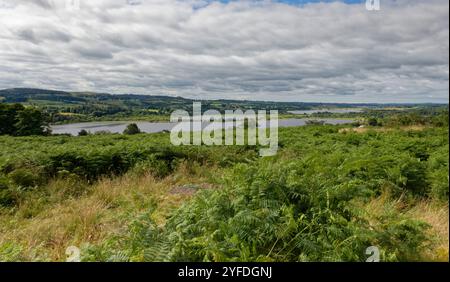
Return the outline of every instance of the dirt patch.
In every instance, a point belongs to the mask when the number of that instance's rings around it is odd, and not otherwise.
[[[176,186],[172,188],[169,192],[171,194],[177,194],[190,195],[194,194],[198,191],[201,190],[210,189],[214,188],[212,184],[204,183],[202,184],[188,184],[180,186]]]

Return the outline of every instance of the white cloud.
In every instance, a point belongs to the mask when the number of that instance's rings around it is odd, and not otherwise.
[[[369,102],[448,102],[449,53],[449,2],[445,0],[417,1],[382,1],[382,11],[367,11],[364,4],[349,5],[337,2],[309,4],[299,7],[267,1],[257,2],[249,1],[226,4],[205,1],[147,0],[134,1],[135,6],[127,4],[127,0],[80,0],[80,9],[66,9],[65,0],[21,0],[13,2],[0,0],[0,88],[21,87],[55,88],[63,90],[172,95],[201,98],[226,98],[259,100]]]

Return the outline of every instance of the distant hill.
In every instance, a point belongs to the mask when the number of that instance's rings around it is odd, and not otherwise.
[[[11,89],[0,90],[0,103],[20,103],[25,105],[38,107],[51,115],[51,121],[56,123],[98,120],[113,120],[137,117],[144,117],[148,119],[164,119],[175,110],[183,109],[191,113],[194,100],[180,97],[146,95],[124,94],[116,95],[105,93],[79,92],[73,92],[28,88],[15,88]],[[276,109],[281,114],[296,110],[307,110],[321,108],[339,108],[362,107],[368,108],[393,107],[402,106],[397,104],[356,104],[287,102],[255,101],[218,99],[220,100],[202,100],[202,109],[215,109],[221,112],[233,109],[248,109],[267,110]],[[405,106],[410,107],[415,106],[410,104]]]
[[[37,101],[41,101],[60,102],[70,104],[80,104],[94,101],[105,102],[119,101],[123,100],[128,101],[140,101],[143,103],[157,103],[162,101],[166,102],[181,102],[185,103],[189,100],[177,97],[159,96],[133,95],[129,94],[119,95],[115,95],[104,93],[80,92],[68,92],[42,89],[24,88],[14,88],[10,89],[0,90],[0,97],[4,97],[2,102],[11,103],[31,103]]]
[[[10,89],[0,90],[0,101],[7,103],[24,103],[42,105],[44,104],[65,106],[89,104],[120,105],[126,108],[149,108],[180,108],[180,105],[191,107],[194,100],[180,97],[146,95],[126,94],[115,95],[106,93],[80,92],[71,92],[29,88],[14,88]],[[217,100],[202,100],[203,105],[209,105],[213,108],[225,108],[223,107],[233,108],[237,106],[245,108],[276,108],[279,110],[303,110],[320,107],[347,107],[374,106],[377,104],[365,104],[357,103],[353,104],[327,103],[284,102],[256,101],[219,99]]]

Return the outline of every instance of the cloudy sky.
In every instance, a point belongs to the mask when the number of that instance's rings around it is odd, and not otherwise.
[[[141,0],[0,0],[0,88],[31,87],[73,91],[88,91],[180,96],[194,98],[218,98],[289,101],[351,102],[448,102],[449,79],[449,0],[381,0],[381,11],[367,11],[365,1],[307,1],[303,0],[263,1]],[[81,2],[79,7],[65,4],[70,1]]]

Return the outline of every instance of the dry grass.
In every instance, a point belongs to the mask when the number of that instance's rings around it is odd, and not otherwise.
[[[408,213],[410,215],[414,218],[422,220],[430,225],[431,225],[430,234],[435,240],[434,248],[427,250],[424,256],[427,260],[434,261],[442,261],[449,262],[449,208],[448,203],[438,203],[427,201],[421,201],[412,208]]]
[[[449,261],[449,208],[448,203],[443,203],[427,200],[421,200],[417,201],[412,204],[407,204],[403,197],[393,200],[387,189],[379,197],[372,199],[369,203],[365,204],[365,209],[370,219],[376,220],[376,218],[399,212],[403,213],[405,216],[425,222],[432,227],[428,230],[428,236],[432,241],[431,248],[427,249],[421,256],[420,260],[431,261]]]
[[[72,190],[71,185],[63,180],[56,180],[50,183],[47,188],[51,196],[49,201],[45,202],[38,198],[33,198],[21,204],[17,211],[13,214],[0,215],[0,246],[13,243],[21,248],[20,255],[12,259],[16,260],[32,261],[39,260],[61,261],[65,260],[65,251],[67,247],[72,245],[79,246],[85,243],[95,244],[101,242],[111,235],[126,232],[130,219],[146,211],[152,203],[158,203],[158,209],[152,216],[157,223],[162,225],[171,212],[192,196],[192,194],[180,193],[173,193],[173,187],[190,183],[208,182],[205,178],[197,175],[193,170],[205,171],[201,168],[189,168],[190,173],[186,173],[187,167],[181,166],[179,171],[175,172],[172,176],[164,179],[156,179],[150,174],[137,176],[131,173],[112,179],[103,179],[91,186],[81,186],[86,192],[76,197],[66,197],[65,192]]]
[[[369,131],[382,132],[386,132],[398,130],[409,131],[422,131],[426,129],[427,127],[425,126],[417,125],[414,125],[410,126],[404,126],[396,128],[384,127],[367,127],[347,128],[343,128],[339,130],[339,133],[353,132],[360,133],[365,133]]]

